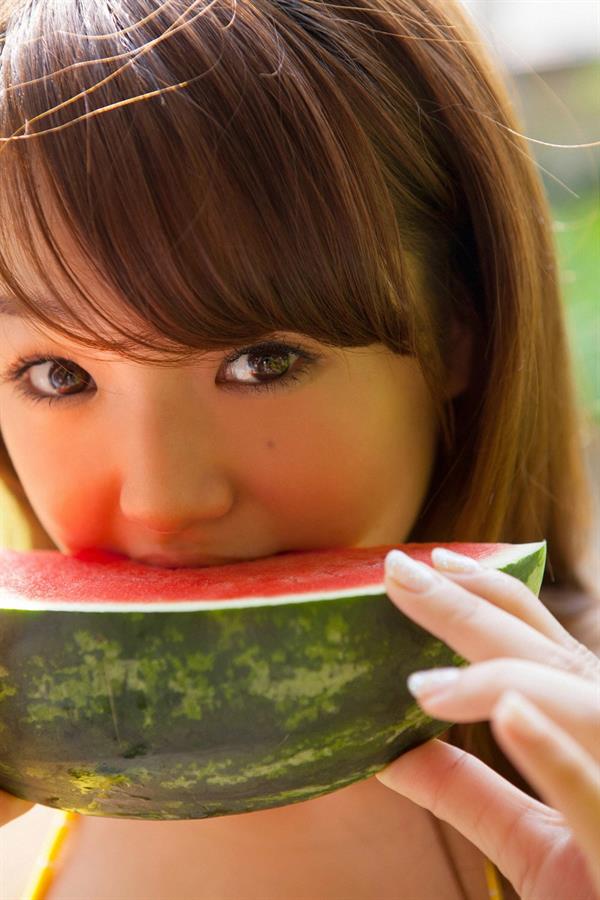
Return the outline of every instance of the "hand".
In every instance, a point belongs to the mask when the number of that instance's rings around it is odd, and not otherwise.
[[[423,709],[431,716],[456,723],[490,720],[492,732],[502,750],[549,806],[530,797],[472,755],[439,740],[430,741],[398,758],[374,777],[452,825],[498,866],[524,900],[599,900],[600,891],[600,660],[568,633],[526,586],[505,573],[476,566],[471,571],[452,572],[447,569],[458,556],[436,547],[431,555],[437,570],[392,551],[386,558],[386,590],[394,605],[473,664],[464,668],[428,671],[455,673],[444,681],[427,683],[427,674],[409,678],[410,687]],[[394,556],[403,564],[396,569],[404,586],[391,577]]]

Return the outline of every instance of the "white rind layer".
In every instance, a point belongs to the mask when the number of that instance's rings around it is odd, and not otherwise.
[[[370,585],[351,588],[326,591],[322,590],[300,593],[293,593],[273,596],[232,599],[170,601],[91,601],[77,604],[72,601],[44,600],[28,600],[0,586],[0,610],[16,610],[40,612],[45,611],[57,611],[78,613],[177,612],[187,612],[230,609],[237,609],[331,600],[336,598],[371,596],[385,593],[385,584],[383,579]],[[500,569],[526,558],[539,551],[546,544],[542,542],[512,545],[494,552],[479,561],[482,566],[489,569]]]

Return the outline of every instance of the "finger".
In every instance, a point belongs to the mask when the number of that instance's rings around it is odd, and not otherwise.
[[[431,557],[434,567],[455,582],[522,620],[550,639],[570,647],[573,640],[572,636],[547,609],[542,602],[522,581],[511,575],[493,568],[486,568],[477,561],[442,547],[437,547],[432,550]]]
[[[394,604],[418,624],[443,641],[469,661],[478,662],[498,657],[521,658],[548,664],[551,660],[556,667],[569,670],[573,663],[570,653],[531,626],[450,580],[426,564],[413,560],[401,551],[394,549],[385,557],[385,586],[387,594]]]
[[[520,790],[475,757],[456,747],[438,740],[433,740],[403,755],[375,776],[382,783],[430,811],[437,817],[450,824],[472,843],[502,871],[520,893],[521,883],[526,876],[535,883],[537,872],[554,846],[565,839],[567,830],[560,815]],[[524,871],[523,858],[532,861],[528,871]]]
[[[35,805],[31,802],[19,798],[0,790],[0,826],[4,825],[22,815],[31,809]]]
[[[434,669],[414,673],[409,677],[408,687],[424,710],[433,717],[456,723],[489,720],[497,703],[506,691],[515,690],[525,696],[539,708],[554,722],[577,740],[592,757],[600,757],[600,695],[598,688],[578,676],[528,661],[501,658],[461,668]]]
[[[492,729],[502,749],[516,764],[538,793],[563,814],[579,844],[586,854],[592,879],[600,893],[600,766],[569,734],[520,694],[508,691],[497,704],[492,719]]]
[[[531,590],[517,578],[499,570],[486,568],[476,561],[442,547],[432,549],[431,557],[434,567],[449,579],[519,618],[573,654],[573,670],[578,672],[584,677],[596,679],[600,676],[600,664],[596,655],[588,648],[581,644],[569,633]],[[457,571],[458,567],[469,567],[467,571]]]

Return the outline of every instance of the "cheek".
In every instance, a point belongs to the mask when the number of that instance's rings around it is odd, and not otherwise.
[[[432,411],[423,395],[398,410],[397,390],[374,395],[368,384],[363,391],[356,390],[340,401],[339,391],[334,405],[328,397],[313,396],[307,406],[297,405],[293,421],[287,416],[271,419],[267,437],[257,442],[247,459],[250,491],[271,514],[271,519],[288,541],[309,546],[327,544],[350,545],[373,533],[373,542],[388,542],[401,541],[407,534],[418,512],[427,487],[435,451],[437,431]]]
[[[93,459],[92,448],[83,441],[79,444],[76,437],[77,432],[69,431],[69,440],[61,436],[61,428],[48,425],[48,419],[36,411],[39,424],[31,417],[22,413],[11,416],[7,414],[9,410],[5,409],[1,424],[4,442],[25,493],[37,517],[45,530],[56,543],[65,545],[87,529],[97,518],[93,507],[95,495],[92,469]]]

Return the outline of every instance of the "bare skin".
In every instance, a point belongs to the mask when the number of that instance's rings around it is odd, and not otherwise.
[[[406,539],[422,505],[433,466],[438,430],[432,399],[415,359],[394,355],[381,345],[335,351],[299,334],[278,334],[277,340],[302,346],[317,357],[296,380],[272,391],[252,392],[247,385],[257,382],[255,363],[248,355],[225,365],[226,352],[212,353],[193,364],[164,369],[89,351],[51,335],[44,338],[23,319],[0,315],[0,365],[5,378],[0,387],[0,429],[18,475],[44,529],[61,552],[94,547],[117,550],[134,558],[167,553],[177,565],[216,564],[223,559],[248,559],[293,549],[402,543]],[[350,900],[404,896],[427,900],[433,881],[423,884],[420,853],[432,854],[436,839],[426,813],[371,779],[327,796],[275,810],[197,822],[151,823],[85,818],[64,851],[68,865],[50,892],[50,900],[80,896],[111,897],[185,899],[305,897]],[[33,363],[18,382],[41,394],[83,393],[51,404],[28,400],[6,374],[17,358],[48,355],[68,360],[67,375],[55,362]],[[484,896],[482,856],[454,832],[454,848],[470,878],[472,898]],[[448,866],[441,856],[428,878],[446,885]],[[449,396],[464,388],[464,373],[458,372],[448,379]],[[145,855],[150,839],[158,841],[157,850]],[[192,845],[200,868],[189,865]],[[285,357],[295,373],[297,356]],[[412,835],[398,848],[398,834]],[[161,867],[148,864],[160,853]]]
[[[483,854],[451,828],[441,823],[466,892],[457,887],[434,830],[430,814],[371,778],[316,799],[271,810],[205,820],[159,822],[81,817],[61,850],[58,873],[45,900],[201,900],[431,900],[433,896],[451,900],[487,900]],[[22,856],[13,894],[7,892],[7,900],[18,897],[42,840],[31,846],[32,827],[25,816],[3,829],[0,844],[0,860]],[[32,817],[46,812],[49,820],[53,812],[38,806]]]
[[[279,335],[278,340],[300,345],[319,356],[295,382],[283,382],[277,390],[251,391],[258,379],[248,354],[225,367],[225,353],[213,353],[194,364],[165,369],[80,350],[59,340],[44,340],[22,319],[4,315],[0,319],[0,363],[4,372],[18,358],[50,353],[69,362],[67,376],[55,362],[38,363],[22,374],[20,382],[41,394],[60,397],[53,405],[24,398],[13,380],[0,386],[0,426],[10,457],[40,521],[58,548],[65,552],[94,547],[116,550],[136,558],[151,554],[168,554],[184,565],[254,558],[287,550],[342,546],[364,546],[401,541],[409,533],[425,494],[434,458],[437,430],[432,401],[415,359],[395,355],[380,345],[347,350],[330,350],[299,334]],[[288,352],[284,360],[290,372],[297,370],[299,360]]]

